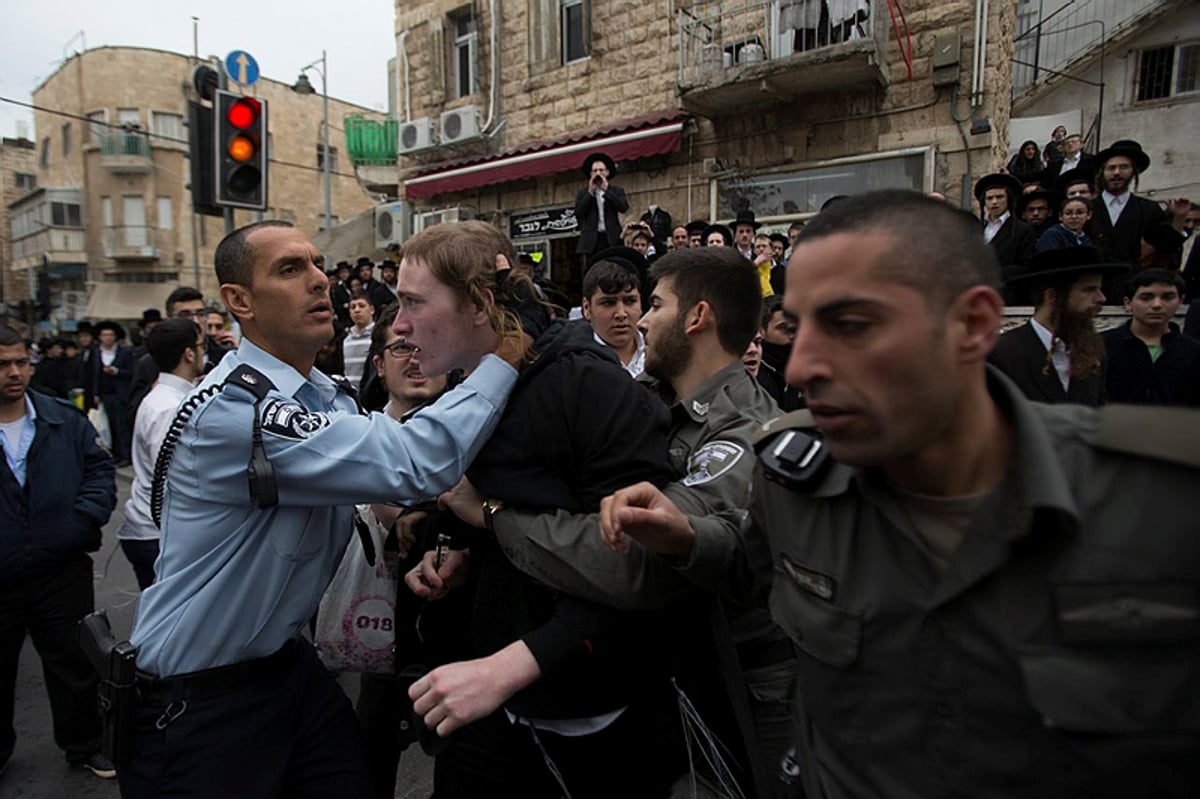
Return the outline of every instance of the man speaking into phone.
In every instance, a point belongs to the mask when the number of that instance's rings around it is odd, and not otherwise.
[[[590,153],[580,167],[587,181],[585,187],[576,192],[575,213],[580,233],[577,251],[580,257],[582,270],[586,271],[590,256],[609,248],[621,245],[622,230],[618,214],[628,212],[629,204],[623,189],[609,182],[617,173],[616,165],[612,158],[604,153]]]

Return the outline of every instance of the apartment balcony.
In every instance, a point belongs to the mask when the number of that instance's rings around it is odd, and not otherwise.
[[[52,226],[45,226],[36,232],[14,240],[12,244],[12,264],[14,269],[24,269],[40,265],[46,262],[54,264],[87,263],[88,260],[83,229]]]
[[[143,133],[123,132],[100,135],[100,165],[114,174],[147,174],[153,171],[154,167],[149,139]]]
[[[839,3],[832,13],[821,11],[831,5],[815,0],[760,0],[756,2],[694,2],[679,10],[679,68],[678,91],[685,109],[708,116],[741,112],[756,104],[788,102],[805,95],[888,83],[886,7],[879,9],[880,1],[859,0]],[[842,20],[834,14],[847,14]]]
[[[136,261],[157,260],[163,247],[162,240],[166,232],[149,226],[109,226],[105,232],[105,257],[118,261]]]

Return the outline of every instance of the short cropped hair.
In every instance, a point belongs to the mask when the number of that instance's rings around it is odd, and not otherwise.
[[[11,326],[4,325],[0,327],[0,345],[5,347],[14,346],[19,344],[25,345],[28,350],[28,344],[22,336]]]
[[[262,220],[242,227],[225,236],[216,248],[214,255],[214,267],[219,284],[236,284],[248,287],[252,286],[254,251],[248,241],[248,235],[262,228],[273,227],[293,228],[293,224],[283,220]]]
[[[201,333],[199,326],[189,319],[171,317],[155,325],[147,335],[145,341],[146,349],[160,372],[171,372],[177,367],[185,351],[196,346]]]
[[[681,316],[702,301],[707,302],[715,312],[718,340],[724,350],[732,354],[742,355],[758,331],[762,304],[761,284],[756,266],[734,249],[723,247],[702,247],[672,251],[654,263],[651,269],[650,279],[656,283],[669,276],[673,281],[672,288],[678,300],[679,312]]]
[[[165,304],[165,310],[168,317],[173,315],[174,306],[180,303],[196,301],[203,301],[203,295],[197,288],[186,286],[180,286],[171,292],[166,299]]]
[[[350,299],[351,303],[355,300],[362,300],[368,303],[374,309],[374,303],[370,295],[365,291],[361,289],[356,289],[351,294]]]
[[[994,250],[985,243],[975,216],[917,192],[905,190],[882,190],[843,198],[811,220],[797,241],[797,248],[818,239],[839,234],[849,234],[857,237],[874,232],[889,235],[896,244],[875,268],[894,281],[923,293],[930,307],[939,311],[946,310],[957,296],[972,286],[984,285],[998,290],[1000,283],[1000,268]]]
[[[582,287],[584,298],[590,299],[598,290],[606,294],[614,294],[626,291],[640,291],[641,283],[639,275],[633,270],[621,264],[606,260],[600,260],[591,266],[585,274]]]
[[[1140,270],[1126,280],[1124,286],[1126,298],[1133,298],[1138,289],[1158,283],[1174,285],[1182,298],[1187,286],[1186,280],[1177,272],[1159,268]]]
[[[763,300],[760,322],[760,328],[765,329],[768,327],[774,314],[778,312],[782,312],[787,313],[783,307],[783,296],[778,294],[773,294]]]

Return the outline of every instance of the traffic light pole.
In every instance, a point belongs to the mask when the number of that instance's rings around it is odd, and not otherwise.
[[[226,236],[234,231],[234,208],[225,206],[223,215],[225,231]],[[221,90],[228,90],[228,78],[223,62],[219,71]],[[217,108],[214,102],[214,119],[216,119]]]

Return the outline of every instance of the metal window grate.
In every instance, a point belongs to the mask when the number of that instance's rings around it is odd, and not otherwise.
[[[1171,89],[1175,50],[1174,46],[1144,50],[1141,54],[1139,64],[1139,75],[1136,101],[1141,102],[1166,98],[1171,95]]]

